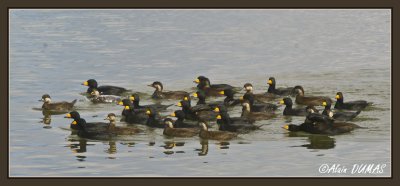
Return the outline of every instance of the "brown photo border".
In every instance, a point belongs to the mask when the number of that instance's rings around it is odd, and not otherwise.
[[[399,185],[399,171],[398,161],[394,158],[399,157],[398,144],[394,145],[394,142],[398,142],[399,137],[399,128],[394,121],[398,121],[399,115],[393,115],[393,110],[398,110],[398,106],[399,98],[393,93],[398,93],[399,86],[394,83],[396,79],[399,79],[399,74],[394,73],[398,71],[399,63],[394,63],[399,57],[399,12],[399,0],[332,0],[328,1],[308,0],[295,0],[253,1],[237,0],[233,1],[225,0],[204,0],[200,1],[176,0],[80,0],[0,0],[0,23],[1,37],[0,42],[1,46],[0,55],[1,59],[0,74],[1,79],[0,84],[1,93],[0,100],[1,110],[0,114],[1,122],[1,147],[2,153],[0,153],[1,165],[1,185],[52,185],[56,184],[61,185],[89,184],[104,185],[114,184],[157,185],[195,184],[232,185],[241,185],[245,184],[258,185],[294,184],[331,185],[355,184],[359,185],[373,185],[382,184]],[[33,9],[45,8],[54,9],[67,9],[71,8],[88,9],[98,8],[111,9],[129,8],[136,9],[203,9],[207,8],[216,9],[278,9],[276,8],[288,9],[391,9],[392,14],[391,21],[391,47],[392,51],[391,56],[391,81],[392,79],[391,87],[392,139],[391,147],[392,147],[391,171],[392,177],[386,178],[376,178],[372,177],[364,178],[357,177],[335,178],[322,177],[312,178],[293,177],[279,178],[270,177],[264,178],[255,177],[237,178],[180,178],[156,177],[134,178],[100,178],[96,177],[78,178],[70,177],[72,178],[15,178],[9,177],[8,150],[9,138],[8,134],[9,114],[9,95],[8,70],[9,66],[8,51],[9,53],[8,43],[9,9],[23,9]]]

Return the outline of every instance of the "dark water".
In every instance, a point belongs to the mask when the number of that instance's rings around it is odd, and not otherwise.
[[[391,55],[390,10],[272,10],[11,10],[10,16],[10,176],[268,176],[391,176],[391,122],[390,69]],[[42,112],[34,109],[42,106],[37,100],[45,93],[51,94],[53,101],[69,101],[78,98],[77,109],[88,122],[101,121],[110,111],[120,115],[122,107],[115,105],[93,105],[80,94],[87,89],[79,84],[93,77],[101,84],[117,85],[149,94],[154,90],[146,85],[157,80],[163,82],[165,89],[192,91],[193,81],[199,74],[210,78],[212,83],[228,83],[239,87],[249,81],[255,86],[255,92],[264,92],[267,88],[266,79],[272,75],[277,79],[278,87],[302,85],[307,95],[322,95],[334,98],[337,91],[343,92],[346,100],[364,99],[374,103],[374,107],[362,112],[354,123],[368,128],[337,136],[290,134],[280,127],[287,123],[299,124],[305,119],[301,117],[284,117],[280,114],[274,119],[257,122],[264,125],[262,129],[226,143],[211,140],[203,141],[199,137],[187,138],[164,138],[160,128],[142,135],[120,137],[112,140],[101,141],[79,138],[68,129],[71,121],[60,115],[51,115],[51,124],[44,124]],[[353,164],[386,164],[382,174],[350,174]],[[339,164],[350,169],[347,173],[321,174],[318,169],[324,164]],[[230,116],[238,116],[241,108],[236,108]],[[179,107],[173,106],[164,114],[168,114]],[[148,99],[142,99],[144,104],[151,103]]]

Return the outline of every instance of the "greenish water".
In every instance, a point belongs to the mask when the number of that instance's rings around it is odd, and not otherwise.
[[[10,87],[9,160],[10,176],[236,176],[391,176],[391,100],[390,65],[391,61],[390,10],[281,10],[275,9],[253,10],[153,10],[10,10]],[[68,129],[71,121],[60,115],[52,115],[50,124],[44,124],[42,112],[34,109],[42,106],[37,100],[45,93],[50,94],[54,101],[71,101],[78,98],[77,109],[88,122],[102,121],[109,112],[120,114],[122,107],[115,105],[94,105],[79,94],[87,89],[79,84],[92,77],[102,85],[117,85],[150,95],[154,90],[146,85],[156,80],[163,82],[165,90],[181,90],[192,91],[193,81],[200,74],[210,78],[212,83],[226,83],[240,87],[247,82],[253,83],[256,92],[265,92],[267,88],[266,80],[272,75],[277,79],[278,87],[302,85],[307,95],[322,95],[334,98],[337,91],[343,92],[347,101],[361,99],[373,102],[375,106],[360,113],[354,123],[369,128],[357,130],[345,135],[331,136],[300,134],[290,134],[280,127],[288,123],[300,124],[304,117],[284,117],[280,113],[277,118],[257,122],[264,125],[261,130],[239,136],[240,138],[224,143],[212,140],[204,141],[198,137],[188,138],[165,138],[160,128],[142,135],[120,137],[112,140],[102,141],[79,138]],[[353,164],[387,164],[381,174],[350,174]],[[319,169],[323,164],[345,166],[349,169],[347,173],[320,174]],[[237,107],[231,112],[230,116],[239,116],[241,108]],[[164,115],[180,108],[173,105]],[[148,98],[143,98],[143,104],[151,103]],[[174,100],[163,104],[176,104]]]

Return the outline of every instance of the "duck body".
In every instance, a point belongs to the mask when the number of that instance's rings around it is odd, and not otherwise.
[[[216,114],[213,112],[211,107],[207,105],[197,105],[193,107],[191,107],[191,105],[190,101],[186,101],[184,100],[180,102],[182,106],[182,110],[185,114],[185,119],[197,121],[201,120],[210,121],[215,121],[216,119]]]
[[[210,110],[216,106],[221,104],[225,104],[222,102],[206,103],[206,99],[207,97],[206,93],[202,90],[200,90],[193,94],[193,96],[197,98],[198,98],[198,103],[197,101],[196,106],[201,106],[203,108],[207,108],[205,109]]]
[[[171,114],[172,117],[177,117],[177,119],[174,123],[173,121],[173,128],[193,128],[197,127],[197,123],[192,123],[183,121],[185,120],[185,114],[182,110],[178,110]]]
[[[115,95],[119,96],[128,91],[127,89],[121,87],[105,85],[103,86],[98,86],[98,85],[97,81],[93,79],[90,79],[81,84],[87,86],[88,86],[87,93],[89,94],[95,90],[99,91],[100,95]]]
[[[283,112],[283,115],[288,116],[307,116],[308,114],[306,108],[299,108],[297,109],[293,108],[293,103],[291,99],[292,98],[285,98],[280,101],[280,104],[284,104],[285,106],[285,108]],[[314,109],[314,112],[318,112],[315,108],[311,108]]]
[[[334,113],[332,112],[330,108],[332,106],[329,104],[324,103],[326,104],[324,111],[323,110],[322,115],[325,115],[339,121],[349,121],[355,118],[356,117],[360,114],[361,110],[359,110],[356,112],[345,112],[337,111]]]
[[[328,103],[332,103],[332,101],[329,97],[317,96],[304,96],[304,89],[300,86],[296,86],[294,89],[297,94],[296,97],[296,101],[295,99],[296,104],[312,106],[317,106],[322,105],[322,104],[324,101]]]
[[[135,127],[126,127],[116,126],[115,121],[116,123],[116,118],[115,114],[111,113],[103,120],[109,120],[110,122],[108,128],[109,132],[118,135],[130,135],[139,133],[143,132],[143,130]]]
[[[209,78],[208,78],[204,76],[200,76],[193,82],[198,83],[197,88],[202,89],[205,87],[209,87],[216,90],[222,90],[228,89],[232,89],[236,88],[228,84],[211,84]]]
[[[240,100],[238,99],[234,99],[234,94],[235,94],[233,90],[231,89],[227,89],[221,92],[220,90],[219,94],[221,94],[225,96],[226,96],[226,97],[223,102],[224,105],[228,107],[232,107],[237,105],[240,104]]]
[[[219,96],[223,96],[218,92],[223,91],[228,89],[233,90],[237,89],[237,88],[227,84],[211,84],[209,79],[203,76],[199,76],[194,82],[198,84],[197,87],[199,90],[203,90],[207,96],[212,96],[214,97]]]
[[[337,102],[336,103],[334,107],[335,109],[350,110],[361,110],[365,109],[368,106],[372,104],[364,100],[351,101],[349,102],[344,102],[344,98],[342,93],[340,92],[339,91],[336,95]]]
[[[94,89],[93,90],[90,94],[92,95],[89,98],[89,100],[93,103],[117,103],[122,99],[118,96],[112,95],[100,95],[100,92],[98,90]]]
[[[199,132],[199,137],[200,137],[204,139],[221,140],[230,140],[236,137],[239,134],[225,131],[208,131],[208,128],[206,124],[204,123],[200,123],[201,127],[200,134]]]
[[[288,126],[288,130],[293,132],[302,131],[313,134],[321,134],[334,135],[346,133],[350,132],[353,130],[359,128],[363,128],[353,123],[346,123],[340,122],[336,123],[335,121],[331,127],[329,124],[322,122],[317,122],[315,123],[303,123],[299,125],[294,125],[292,124]]]
[[[77,101],[76,99],[71,102],[61,101],[63,102],[56,102],[52,103],[51,100],[50,96],[48,94],[44,94],[46,95],[43,95],[41,100],[38,100],[44,102],[42,106],[42,109],[45,111],[62,112],[67,112],[72,110],[74,106],[74,105]]]
[[[167,136],[176,137],[192,137],[198,135],[200,130],[197,128],[174,128],[173,121],[173,120],[169,118],[165,118],[167,119],[164,119],[165,128],[164,129],[163,134]]]
[[[124,121],[130,124],[146,124],[148,117],[145,113],[146,110],[144,109],[135,109],[129,99],[124,99],[117,104],[124,106],[124,108],[121,114],[123,116],[121,120],[122,121]]]
[[[147,108],[145,113],[148,115],[148,120],[147,118],[146,126],[153,128],[164,128],[164,122],[162,121],[160,116],[158,112],[155,110],[151,108]]]
[[[187,91],[164,91],[163,88],[164,88],[162,83],[158,81],[156,81],[149,85],[148,86],[155,88],[155,90],[152,95],[152,98],[155,99],[176,99],[181,100],[190,93],[186,92]]]
[[[240,118],[230,118],[229,114],[226,112],[220,112],[220,113],[217,117],[217,123],[219,126],[219,130],[221,131],[225,131],[243,133],[247,133],[254,130],[260,129],[260,126],[253,125],[254,121],[255,120],[251,120],[239,117]]]
[[[276,98],[275,95],[268,93],[261,93],[257,94],[253,93],[253,85],[250,83],[246,83],[245,85],[244,83],[244,88],[246,91],[245,95],[246,94],[252,94],[254,98],[254,100],[255,100],[261,103],[266,103],[264,102],[270,101]]]
[[[267,93],[273,94],[281,96],[290,96],[294,95],[294,87],[280,88],[276,88],[276,81],[274,77],[270,77],[268,81],[269,87],[267,91]]]
[[[78,131],[77,134],[81,137],[92,137],[102,135],[110,135],[109,130],[109,123],[99,122],[88,123],[84,120],[86,119],[81,118],[78,112],[74,111],[72,111],[65,116],[65,118],[71,118],[75,120],[71,123],[70,128]]]
[[[251,93],[245,93],[244,97],[243,95],[243,100],[248,100],[250,105],[250,111],[253,112],[270,112],[278,109],[277,105],[269,103],[254,103],[255,98],[253,93],[249,92]]]
[[[191,137],[195,136],[199,134],[199,130],[194,128],[175,128],[165,127],[163,133],[164,135],[174,137]]]
[[[173,104],[168,105],[156,104],[144,105],[140,105],[140,98],[138,94],[132,94],[129,99],[131,100],[133,107],[133,108],[138,109],[145,109],[149,108],[153,109],[157,111],[161,111],[165,110]]]
[[[255,112],[251,111],[250,101],[246,100],[242,102],[242,111],[241,118],[245,118],[245,119],[257,121],[260,120],[264,120],[271,119],[271,118],[275,117],[275,114],[271,112]]]

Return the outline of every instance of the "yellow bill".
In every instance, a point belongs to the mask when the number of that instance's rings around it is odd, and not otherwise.
[[[217,107],[213,110],[216,112],[220,112],[220,111],[219,107]]]
[[[221,115],[217,115],[216,118],[217,119],[221,119],[222,118]]]

